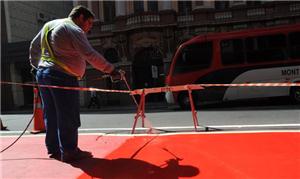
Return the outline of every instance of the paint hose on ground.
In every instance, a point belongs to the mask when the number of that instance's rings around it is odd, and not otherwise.
[[[2,153],[14,145],[25,133],[29,127],[32,122],[34,118],[35,110],[36,112],[37,105],[34,105],[33,114],[30,120],[25,128],[22,133],[18,136],[16,140],[14,141],[9,145],[0,151],[0,153]],[[32,68],[30,73],[32,74],[32,79],[34,83],[36,83],[35,78],[36,70],[33,68]]]
[[[25,133],[30,125],[34,118],[34,115],[33,115],[29,122],[23,131],[15,141],[13,142],[8,146],[7,147],[0,151],[0,153],[2,153],[14,145]]]
[[[25,128],[22,133],[18,136],[16,140],[14,141],[9,145],[0,151],[0,153],[2,153],[14,145],[25,133],[29,127],[32,122],[34,118],[34,115],[33,115]],[[35,107],[36,109],[36,104]],[[35,113],[34,111],[33,114]],[[35,109],[34,110],[35,112]]]
[[[0,153],[2,153],[14,145],[25,133],[29,127],[33,120],[35,116],[34,117],[35,112],[37,109],[37,105],[34,105],[33,115],[32,117],[23,131],[17,138],[15,141],[14,141],[9,145],[0,151]],[[113,82],[117,82],[123,79],[125,79],[127,87],[129,87],[128,83],[127,82],[125,77],[123,76],[125,76],[125,72],[123,70],[119,70],[120,76],[119,80],[116,79],[118,78],[113,78],[113,76],[111,75],[104,75],[101,77],[97,79],[102,79],[111,78],[112,83]],[[31,74],[34,76],[32,77],[35,78],[35,73],[36,71],[31,70]],[[35,84],[37,82],[34,82],[34,84],[32,86],[37,86],[37,87],[40,85],[36,84]],[[133,98],[136,104],[137,104],[136,100]],[[35,79],[32,80],[34,81],[36,80]]]

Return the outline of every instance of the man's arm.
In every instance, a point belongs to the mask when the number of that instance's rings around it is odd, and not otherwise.
[[[34,38],[31,42],[30,44],[29,53],[29,57],[30,63],[33,68],[37,69],[38,65],[41,55],[41,30]]]
[[[85,34],[82,32],[77,31],[76,33],[72,33],[71,35],[72,39],[72,42],[75,48],[79,51],[83,58],[84,58],[95,68],[101,71],[106,73],[110,73],[114,70],[114,66],[110,63],[99,53],[95,50],[93,48],[88,41],[88,40]]]

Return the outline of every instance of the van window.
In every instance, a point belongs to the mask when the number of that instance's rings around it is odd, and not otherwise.
[[[241,39],[231,39],[229,40],[225,40],[221,41],[221,59],[223,64],[226,65],[240,64],[244,63],[244,47],[243,40]]]
[[[295,58],[300,58],[300,32],[294,32],[289,34],[289,38],[290,54],[290,58],[297,59]]]
[[[285,35],[281,34],[277,34],[279,35],[270,35],[266,36],[254,37],[246,38],[246,42],[247,60],[250,63],[263,62],[274,61],[283,60],[287,58],[286,39]]]
[[[181,73],[186,72],[193,71],[209,67],[211,63],[212,57],[212,42],[206,42],[202,43],[197,43],[188,45],[182,49],[176,62],[174,72],[177,73]]]

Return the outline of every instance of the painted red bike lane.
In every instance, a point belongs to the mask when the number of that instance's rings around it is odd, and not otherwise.
[[[162,135],[130,135],[126,136],[110,135],[80,135],[79,139],[81,148],[90,151],[94,154],[94,158],[84,160],[71,164],[66,164],[52,159],[48,159],[44,148],[43,137],[25,137],[12,148],[1,155],[2,178],[78,178],[82,179],[87,178],[118,178],[123,179],[132,178],[136,179],[145,178],[165,179],[182,178],[300,178],[300,131],[279,132],[271,131],[268,132],[219,133],[182,133]],[[9,143],[13,139],[1,136],[2,146]]]

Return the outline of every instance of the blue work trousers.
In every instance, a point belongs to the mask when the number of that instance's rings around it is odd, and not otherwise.
[[[80,126],[80,114],[79,95],[79,91],[44,87],[39,87],[40,93],[42,99],[43,113],[46,130],[46,136],[45,141],[47,149],[49,154],[60,152],[63,154],[65,152],[70,152],[76,150],[78,145],[78,129]],[[70,87],[77,87],[79,86],[77,78],[64,73],[59,71],[48,68],[39,68],[36,75],[38,84],[43,85],[65,86]]]

